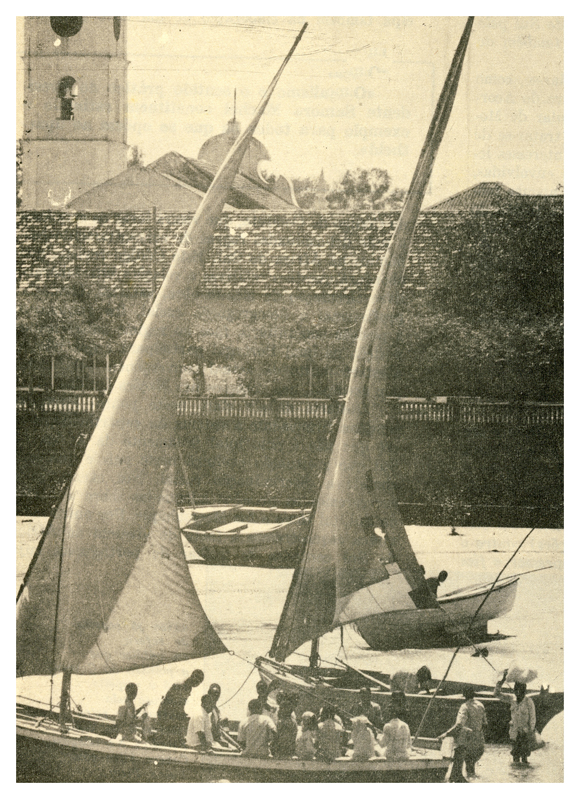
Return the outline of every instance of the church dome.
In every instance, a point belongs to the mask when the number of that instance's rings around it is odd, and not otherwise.
[[[241,125],[235,118],[230,120],[224,133],[211,137],[203,143],[199,151],[198,159],[218,168],[225,159],[228,153],[241,132]],[[252,137],[247,151],[240,167],[240,172],[251,178],[264,182],[261,172],[258,166],[261,161],[271,161],[267,148],[256,138]]]

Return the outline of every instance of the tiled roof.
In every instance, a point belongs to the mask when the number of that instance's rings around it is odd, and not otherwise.
[[[506,186],[500,182],[481,182],[429,207],[427,210],[434,211],[442,211],[467,210],[471,211],[488,210],[495,210],[505,205],[506,199],[514,197],[521,196],[518,192]]]
[[[204,292],[321,295],[353,295],[370,293],[382,258],[386,251],[398,217],[398,212],[316,212],[293,214],[243,210],[224,213],[215,234],[214,242],[201,284]],[[148,292],[151,286],[152,246],[151,215],[147,212],[96,212],[22,211],[17,216],[17,286],[22,291],[55,290],[74,275],[82,276],[119,292]],[[437,267],[439,247],[444,239],[446,226],[457,222],[456,214],[423,214],[420,219],[405,272],[405,288],[421,290],[428,284],[429,273]],[[187,213],[157,212],[157,275],[159,282],[168,268],[191,218]]]
[[[217,171],[215,166],[206,162],[186,157],[171,151],[151,164],[146,168],[171,176],[204,192],[208,189]],[[233,188],[227,202],[237,208],[260,209],[287,211],[298,211],[299,209],[279,196],[243,174],[237,174],[234,180]]]

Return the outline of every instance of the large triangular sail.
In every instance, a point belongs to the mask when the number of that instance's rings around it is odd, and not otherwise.
[[[50,674],[61,670],[90,674],[121,671],[227,651],[203,611],[187,568],[175,506],[173,468],[176,433],[176,412],[183,355],[190,324],[192,304],[219,217],[249,142],[278,81],[304,31],[305,25],[262,99],[250,124],[237,140],[200,205],[121,370],[75,474],[46,531],[18,601],[17,674]]]
[[[311,519],[309,534],[301,562],[295,574],[270,652],[272,657],[282,661],[303,643],[320,636],[337,626],[379,613],[420,608],[438,608],[438,604],[427,588],[424,576],[409,542],[397,505],[385,432],[386,373],[392,324],[406,260],[433,165],[453,104],[473,22],[469,17],[453,59],[426,138],[397,227],[379,271],[360,330],[344,409],[331,455]]]

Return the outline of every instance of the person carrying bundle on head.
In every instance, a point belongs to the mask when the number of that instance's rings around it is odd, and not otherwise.
[[[530,697],[526,696],[527,686],[524,680],[526,675],[514,675],[521,678],[514,682],[514,694],[504,694],[501,690],[503,684],[508,677],[509,670],[505,669],[502,677],[496,684],[494,696],[501,701],[510,705],[511,717],[509,732],[510,740],[514,743],[511,752],[514,764],[528,765],[528,757],[533,749],[536,748],[535,741],[536,715],[534,703]],[[537,676],[535,672],[529,672],[535,676]]]

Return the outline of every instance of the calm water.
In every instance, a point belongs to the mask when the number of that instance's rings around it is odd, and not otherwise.
[[[207,680],[189,699],[195,707],[211,681],[222,684],[222,716],[237,719],[244,718],[248,700],[254,696],[258,673],[251,674],[253,658],[268,651],[291,578],[292,571],[209,566],[197,563],[189,568],[207,614],[227,646],[235,653],[128,673],[90,677],[73,676],[72,698],[87,711],[115,713],[124,698],[124,686],[130,679],[139,685],[139,701],[150,700],[153,712],[170,684],[187,676],[193,668],[203,667]],[[512,613],[487,625],[490,632],[498,631],[515,637],[488,644],[489,660],[497,672],[515,662],[535,669],[539,675],[534,687],[542,683],[557,691],[563,690],[563,530],[535,530],[508,568],[504,576],[547,566],[551,569],[522,577]],[[460,536],[449,536],[449,528],[408,527],[411,542],[428,575],[447,569],[450,575],[444,586],[446,592],[485,580],[493,580],[523,538],[527,530],[484,528],[459,528]],[[563,714],[559,714],[542,732],[547,745],[531,755],[529,769],[511,767],[508,746],[488,745],[479,765],[477,782],[488,783],[538,782],[550,783],[563,782]],[[393,653],[372,652],[354,630],[346,629],[344,639],[348,661],[357,667],[393,672],[401,668],[413,670],[426,663],[435,677],[443,675],[453,650],[409,650]],[[24,517],[17,521],[17,583],[21,581],[46,520]],[[451,669],[449,679],[494,684],[496,673],[482,658],[472,658],[468,650],[461,650]],[[49,678],[29,677],[17,680],[17,693],[46,702],[50,691]],[[321,639],[321,657],[333,663],[339,652],[340,643],[338,631]],[[187,558],[196,558],[192,549],[185,543]],[[306,662],[296,653],[295,662]],[[55,681],[54,696],[60,695]],[[298,652],[307,653],[307,645]]]

